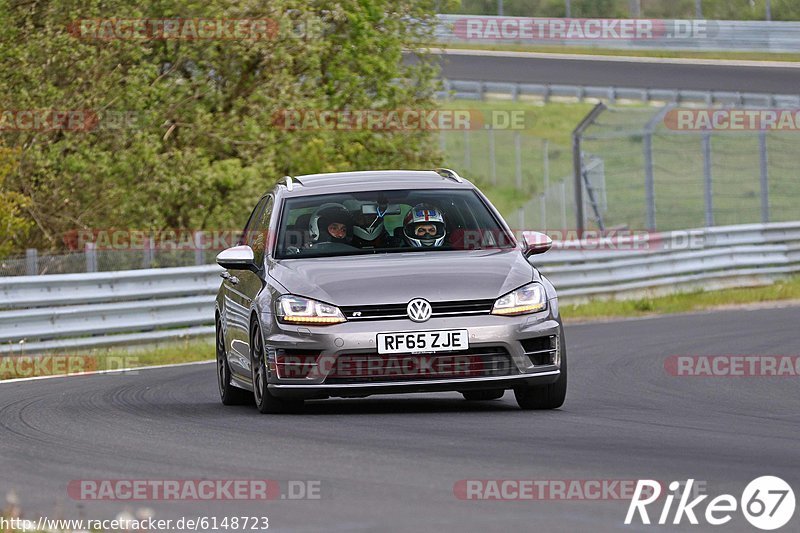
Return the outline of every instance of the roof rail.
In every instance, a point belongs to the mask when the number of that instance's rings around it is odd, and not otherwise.
[[[293,179],[292,177],[287,175],[283,177],[282,181],[279,183],[282,183],[286,185],[288,191],[291,192],[293,191]]]
[[[463,183],[463,180],[459,174],[455,171],[450,169],[444,168],[438,168],[434,170],[436,172],[444,177],[451,179],[459,183]]]

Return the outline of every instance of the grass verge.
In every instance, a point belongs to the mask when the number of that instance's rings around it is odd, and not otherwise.
[[[545,166],[552,181],[572,175],[572,162],[571,133],[594,106],[588,103],[551,103],[535,102],[450,100],[442,103],[444,109],[465,110],[481,113],[486,119],[494,113],[523,112],[525,128],[521,130],[501,129],[491,132],[485,129],[466,131],[441,131],[439,141],[443,148],[445,165],[455,169],[472,181],[487,195],[498,209],[511,221],[515,211],[544,190]],[[521,189],[517,185],[516,138],[519,134]]]
[[[154,346],[139,346],[128,349],[113,348],[92,350],[84,350],[80,349],[43,354],[30,354],[7,356],[0,356],[0,380],[56,375],[72,374],[102,370],[114,370],[129,368],[210,360],[215,357],[213,339],[207,341],[195,339]]]
[[[646,50],[619,50],[588,47],[558,46],[515,44],[450,43],[445,46],[449,49],[466,49],[544,53],[637,57],[654,58],[700,59],[767,61],[800,62],[800,54],[782,53],[732,52],[710,51],[706,52],[696,51]]]
[[[800,300],[800,276],[795,276],[768,286],[747,288],[727,289],[715,291],[697,291],[682,293],[660,297],[623,300],[592,301],[584,304],[562,306],[561,312],[567,323],[571,322],[682,313],[769,302]]]

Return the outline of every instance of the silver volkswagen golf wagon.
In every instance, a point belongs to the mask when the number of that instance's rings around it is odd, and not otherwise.
[[[520,243],[491,203],[475,186],[450,169],[430,171],[386,171],[352,172],[286,177],[256,204],[238,246],[222,251],[217,258],[223,281],[216,300],[216,351],[219,388],[223,405],[254,403],[262,413],[298,412],[305,400],[383,394],[455,391],[472,401],[493,400],[512,390],[521,409],[555,409],[564,403],[567,385],[567,355],[557,296],[552,284],[529,263],[530,256],[547,251],[553,242],[540,232],[524,233]]]

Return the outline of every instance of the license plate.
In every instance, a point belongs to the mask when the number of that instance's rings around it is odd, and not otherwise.
[[[468,330],[454,330],[377,334],[378,354],[413,353],[431,353],[447,351],[460,351],[469,349]]]

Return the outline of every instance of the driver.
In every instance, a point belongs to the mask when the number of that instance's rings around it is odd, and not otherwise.
[[[312,219],[311,224],[311,232],[314,237],[313,245],[326,243],[349,244],[352,238],[353,219],[349,212],[345,208],[337,206],[331,206],[323,209],[317,213],[316,220]],[[313,227],[316,221],[316,228]]]
[[[439,209],[427,204],[418,204],[411,209],[407,214],[404,220],[404,225],[403,234],[405,239],[411,246],[419,248],[426,247],[439,247],[443,246],[446,235],[445,221],[443,215]]]

